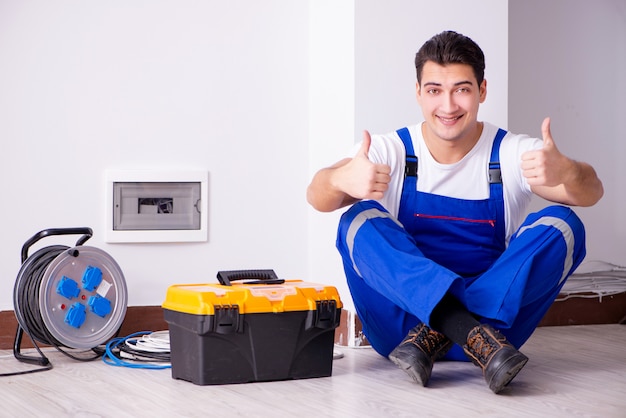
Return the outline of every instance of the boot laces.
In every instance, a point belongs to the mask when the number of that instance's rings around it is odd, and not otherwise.
[[[405,343],[410,343],[415,345],[427,354],[432,356],[438,352],[447,341],[447,337],[442,334],[432,330],[423,324],[419,329],[415,330],[415,328],[409,333]]]
[[[481,360],[484,364],[491,357],[493,353],[503,346],[506,341],[504,337],[499,332],[494,330],[494,335],[492,336],[487,333],[484,329],[480,328],[476,334],[470,337],[468,341],[468,345]]]

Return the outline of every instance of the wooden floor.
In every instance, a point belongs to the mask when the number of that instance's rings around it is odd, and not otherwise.
[[[216,386],[201,386],[171,378],[170,370],[141,370],[109,366],[100,361],[85,363],[69,359],[53,351],[46,352],[54,366],[53,370],[35,374],[0,378],[1,407],[0,417],[124,417],[128,416],[235,417],[413,417],[442,416],[485,417],[519,416],[574,417],[626,417],[626,325],[616,324],[539,328],[522,350],[531,360],[513,382],[499,395],[492,394],[486,386],[478,369],[470,363],[446,362],[437,363],[428,389],[418,386],[393,364],[370,349],[338,347],[345,357],[334,361],[333,377],[312,379]],[[15,360],[10,351],[0,351],[0,374],[30,367]]]

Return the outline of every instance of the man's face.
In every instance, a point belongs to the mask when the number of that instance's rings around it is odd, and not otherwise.
[[[464,64],[451,64],[442,66],[428,60],[423,67],[421,78],[421,85],[417,83],[417,99],[421,107],[426,124],[425,135],[431,139],[439,139],[447,141],[469,141],[476,140],[477,124],[477,115],[480,103],[483,103],[486,97],[486,83],[485,79],[479,86],[471,66]]]

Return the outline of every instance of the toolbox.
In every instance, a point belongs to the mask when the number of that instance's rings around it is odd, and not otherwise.
[[[331,376],[332,371],[334,331],[339,324],[342,304],[337,291],[334,287],[302,281],[277,279],[272,270],[244,270],[218,273],[219,284],[180,284],[169,286],[164,304],[164,317],[169,327],[172,377],[201,385],[241,383]]]

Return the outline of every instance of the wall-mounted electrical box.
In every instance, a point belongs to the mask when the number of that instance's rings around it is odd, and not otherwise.
[[[207,241],[208,235],[207,223],[208,203],[208,171],[184,171],[112,170],[106,172],[106,234],[105,238],[107,242],[186,242]]]

